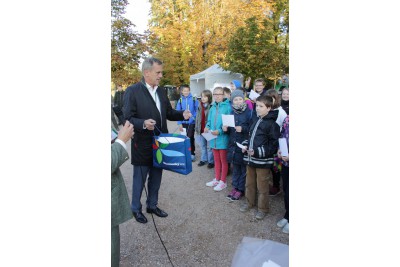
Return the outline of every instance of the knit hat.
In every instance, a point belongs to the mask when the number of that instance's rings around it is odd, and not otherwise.
[[[238,89],[234,90],[233,91],[231,94],[231,100],[232,102],[235,97],[240,97],[244,99],[244,95],[242,90],[236,90]]]
[[[235,86],[237,88],[241,87],[241,84],[239,80],[233,80],[232,82]]]

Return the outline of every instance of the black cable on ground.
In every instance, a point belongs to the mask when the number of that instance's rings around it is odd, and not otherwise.
[[[167,249],[160,235],[156,225],[155,222],[154,218],[153,213],[150,213],[152,218],[155,229],[163,246],[165,250],[169,260],[172,266],[175,267],[174,264],[173,264]],[[148,182],[147,176],[143,179],[145,179],[144,183],[143,183],[146,195],[147,198],[148,196],[148,195],[146,187],[146,182]],[[142,170],[142,169],[140,166],[142,177],[144,177]]]

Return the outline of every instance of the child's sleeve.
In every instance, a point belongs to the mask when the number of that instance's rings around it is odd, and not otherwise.
[[[212,115],[211,117],[212,112],[212,108],[210,108],[208,112],[207,120],[205,126],[206,128],[210,129],[211,125],[211,119]]]
[[[251,119],[251,111],[248,112],[247,120],[243,123],[242,123],[241,127],[242,125],[242,132],[245,136],[246,135],[249,133],[249,127],[250,127],[249,123]]]

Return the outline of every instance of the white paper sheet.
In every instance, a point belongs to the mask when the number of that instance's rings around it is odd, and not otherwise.
[[[112,129],[111,132],[111,141],[115,139],[116,137],[117,139],[118,133],[114,130]]]
[[[269,262],[264,262],[262,266],[263,267],[280,267],[280,265],[270,260],[267,261]]]
[[[279,148],[281,152],[282,156],[286,156],[287,158],[288,154],[288,150],[287,143],[285,138],[279,138]]]
[[[237,146],[242,149],[246,148],[244,147],[246,146],[241,145],[240,143],[236,142]]]
[[[260,96],[261,95],[255,92],[256,91],[251,90],[249,97],[251,100],[255,101],[256,98]]]
[[[214,135],[210,133],[210,131],[207,133],[202,133],[202,136],[208,141],[212,140],[213,139],[217,138],[217,135]]]
[[[233,127],[235,127],[235,124],[234,115],[228,115],[222,114],[222,122],[224,126]]]
[[[183,128],[181,132],[180,133],[181,135],[186,136],[187,136],[186,128]]]

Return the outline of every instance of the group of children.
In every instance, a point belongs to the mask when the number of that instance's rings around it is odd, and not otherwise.
[[[229,168],[232,164],[232,189],[226,197],[231,201],[236,201],[245,196],[246,201],[240,206],[240,211],[245,212],[254,207],[257,207],[256,219],[262,220],[269,211],[270,181],[275,173],[278,177],[278,181],[273,180],[273,186],[279,186],[280,175],[282,179],[286,214],[277,224],[285,233],[289,233],[289,156],[282,157],[279,147],[278,138],[285,138],[288,147],[289,140],[288,87],[282,95],[282,99],[274,89],[260,91],[260,96],[253,101],[246,97],[246,92],[236,79],[231,84],[231,89],[224,87],[215,87],[211,95],[211,90],[203,90],[201,94],[201,101],[196,101],[190,93],[190,87],[186,85],[181,86],[181,98],[177,104],[176,110],[190,109],[194,119],[179,122],[182,131],[185,127],[191,142],[192,159],[194,162],[194,133],[196,133],[201,150],[201,157],[198,166],[204,166],[207,162],[209,168],[214,168],[214,178],[205,185],[211,188],[215,191],[221,191],[227,187],[227,177]],[[222,115],[234,115],[235,127],[229,127],[223,124]],[[203,137],[201,133],[210,133],[217,137],[208,141]],[[287,113],[281,105],[281,100],[287,102]],[[273,171],[274,167],[280,174]]]

